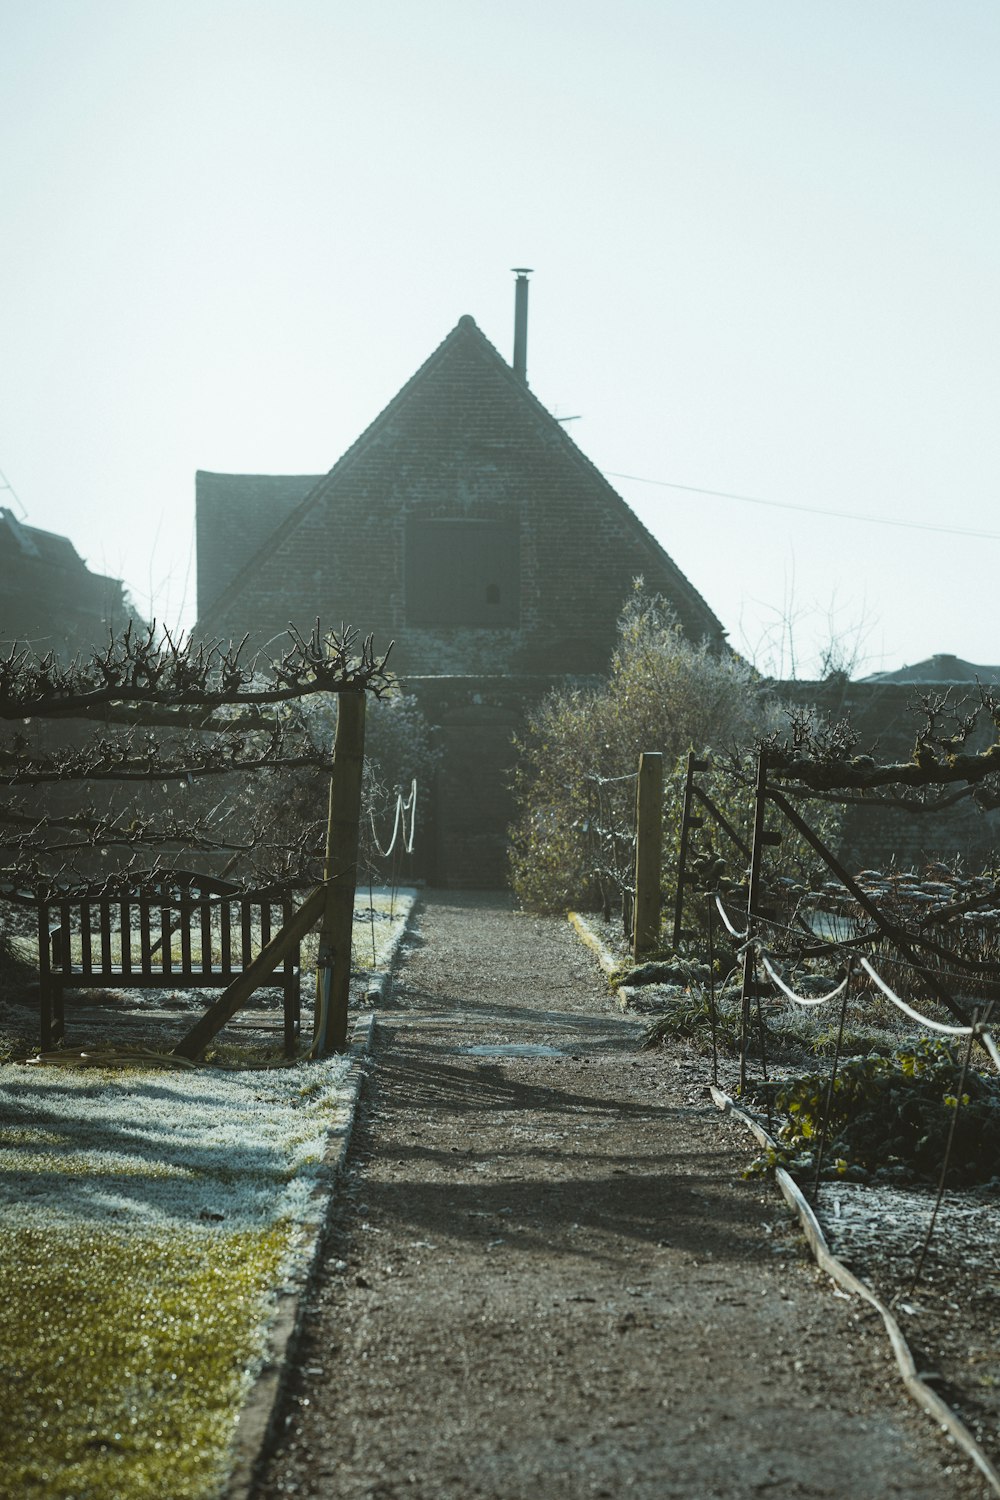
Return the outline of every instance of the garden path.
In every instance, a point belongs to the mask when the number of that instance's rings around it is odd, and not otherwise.
[[[753,1149],[736,1123],[716,1112],[678,1053],[639,1051],[637,1024],[614,1011],[598,968],[565,923],[517,914],[503,895],[428,892],[395,983],[393,1006],[382,1013],[366,1101],[290,1385],[282,1440],[259,1483],[258,1500],[290,1495],[347,1500],[563,1500],[628,1495],[640,1500],[824,1497],[969,1500],[987,1493],[981,1480],[901,1392],[878,1316],[838,1293],[816,1272],[771,1185],[739,1176]]]

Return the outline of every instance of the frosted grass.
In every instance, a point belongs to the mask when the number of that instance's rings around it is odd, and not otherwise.
[[[332,1136],[350,1125],[349,1062],[336,1058],[258,1071],[69,1068],[8,1064],[0,1067],[0,1305],[6,1368],[16,1373],[0,1403],[7,1445],[0,1455],[0,1494],[83,1494],[95,1500],[217,1499],[225,1483],[238,1412],[266,1353],[266,1334],[280,1286],[297,1283],[325,1207],[324,1160]],[[413,902],[408,892],[375,924],[378,962],[388,964]]]
[[[100,1223],[170,1230],[204,1222],[232,1229],[260,1227],[279,1218],[306,1218],[330,1132],[346,1124],[348,1061],[338,1057],[288,1068],[241,1074],[193,1070],[175,1074],[87,1070],[82,1072],[11,1065],[0,1067],[0,1215],[7,1225]]]

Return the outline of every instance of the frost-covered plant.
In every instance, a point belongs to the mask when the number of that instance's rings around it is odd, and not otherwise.
[[[716,753],[717,763],[701,782],[736,829],[747,831],[752,811],[749,768],[741,779],[730,772],[733,764],[781,722],[781,709],[755,671],[737,656],[686,639],[666,600],[646,594],[638,582],[620,620],[618,641],[607,679],[595,687],[557,689],[535,709],[521,738],[514,787],[519,812],[512,833],[512,882],[524,905],[552,911],[575,905],[610,910],[630,883],[636,768],[641,751],[661,751],[664,757],[664,890],[669,899],[674,889],[687,752]],[[742,876],[738,854],[706,825],[691,852],[716,882],[724,867],[737,879]]]

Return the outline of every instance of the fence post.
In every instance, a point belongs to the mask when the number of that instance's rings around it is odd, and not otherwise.
[[[320,933],[317,979],[316,1017],[312,1055],[319,1057],[331,1051],[346,1051],[355,895],[359,845],[365,729],[366,697],[364,690],[341,692],[338,696],[338,712],[330,790],[324,878],[328,886]]]
[[[683,932],[683,915],[685,886],[687,879],[687,856],[690,830],[702,827],[702,819],[693,815],[692,810],[695,774],[707,770],[708,762],[698,759],[693,751],[688,753],[678,858],[678,868],[674,915],[673,944],[674,951],[678,952]]]
[[[752,848],[748,882],[747,911],[747,941],[744,954],[741,1012],[740,1068],[739,1093],[745,1095],[747,1078],[747,1055],[750,1009],[756,978],[756,953],[754,939],[755,918],[758,914],[760,874],[764,846],[769,841],[765,829],[767,790],[767,753],[762,748],[758,756]]]
[[[635,959],[659,946],[660,922],[660,891],[662,851],[662,753],[646,752],[640,755],[636,797],[636,831],[635,890],[633,920],[633,954]]]

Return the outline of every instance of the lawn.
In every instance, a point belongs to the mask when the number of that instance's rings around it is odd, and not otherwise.
[[[249,1069],[57,1067],[10,1063],[0,1067],[0,1202],[4,1231],[0,1256],[0,1414],[5,1436],[0,1464],[0,1494],[96,1500],[215,1496],[225,1483],[238,1411],[260,1365],[277,1287],[288,1277],[324,1210],[318,1186],[330,1132],[347,1121],[349,1062],[341,1058]],[[412,902],[397,896],[392,916],[372,917],[365,891],[355,930],[361,964],[381,964],[385,964]]]

